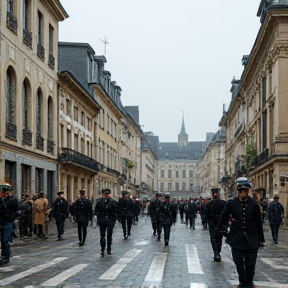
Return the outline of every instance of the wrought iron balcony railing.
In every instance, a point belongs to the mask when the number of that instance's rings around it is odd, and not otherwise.
[[[36,148],[40,150],[44,150],[44,138],[42,136],[38,135],[37,134],[36,141]]]
[[[26,145],[30,145],[31,147],[32,143],[32,132],[27,129],[22,129],[22,143]]]
[[[13,32],[17,33],[17,18],[12,14],[13,13],[7,12],[7,17],[6,24],[7,22],[7,27],[13,31]]]
[[[54,148],[55,143],[54,145],[54,141],[51,140],[47,140],[47,152],[53,154]]]
[[[23,42],[31,48],[32,48],[32,32],[26,31],[28,30],[23,29]]]
[[[101,164],[93,159],[87,156],[69,148],[63,148],[61,149],[61,153],[59,156],[59,161],[64,163],[66,162],[70,162],[84,167],[97,172],[101,170]]]
[[[45,51],[44,47],[40,46],[42,45],[37,44],[37,54],[40,58],[44,60],[45,58]]]
[[[49,53],[49,59],[48,63],[53,69],[55,65],[55,59],[51,53]]]
[[[17,139],[17,126],[15,124],[6,122],[6,131],[5,136],[8,138],[15,140]]]
[[[114,169],[107,167],[107,172],[113,174],[117,177],[121,176],[120,175],[120,172]]]

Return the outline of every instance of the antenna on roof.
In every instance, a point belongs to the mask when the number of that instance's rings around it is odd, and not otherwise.
[[[106,56],[106,48],[107,44],[111,44],[106,40],[106,36],[105,35],[105,40],[100,39],[100,41],[104,42],[104,53]]]

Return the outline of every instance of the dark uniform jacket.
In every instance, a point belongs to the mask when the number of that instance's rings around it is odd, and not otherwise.
[[[4,198],[0,198],[0,225],[5,225],[5,224],[13,222],[15,219],[16,214],[18,210],[18,201],[12,196],[7,196]]]
[[[55,219],[56,220],[62,217],[68,217],[69,213],[69,205],[66,199],[62,198],[56,198],[53,203],[53,216]]]
[[[95,208],[95,215],[97,215],[97,223],[101,223],[110,225],[114,225],[116,221],[117,217],[117,201],[116,201],[111,198],[99,198],[96,203]]]
[[[92,217],[93,213],[92,203],[89,199],[83,198],[79,198],[75,201],[74,208],[74,215],[76,223],[77,222],[85,222],[92,221]]]
[[[159,219],[158,207],[160,206],[161,202],[161,200],[157,198],[150,200],[150,203],[148,211],[149,214],[151,219]]]
[[[172,207],[170,202],[165,202],[165,201],[161,203],[158,209],[160,218],[160,222],[161,221],[163,225],[172,225],[172,224],[174,221],[172,214],[172,211],[173,207]]]
[[[213,199],[209,201],[208,201],[205,206],[205,218],[208,224],[209,224],[209,228],[213,227],[217,227],[219,218],[220,218],[220,215],[225,206],[226,201],[218,199]]]
[[[118,202],[118,216],[121,217],[133,217],[134,209],[134,205],[135,205],[131,198],[120,198]]]
[[[185,208],[185,212],[187,217],[189,217],[194,216],[195,218],[197,211],[197,205],[194,203],[188,203]]]
[[[265,241],[261,216],[260,212],[260,208],[257,202],[250,197],[248,197],[246,201],[242,201],[237,197],[232,200],[226,203],[225,207],[222,212],[218,224],[219,227],[226,225],[231,215],[232,219],[230,229],[230,231],[227,236],[227,241],[229,245],[233,248],[238,249],[254,249],[259,248],[260,242],[264,243]]]
[[[282,217],[284,214],[284,207],[279,202],[275,201],[274,201],[270,203],[268,207],[268,218],[270,222],[282,222]]]

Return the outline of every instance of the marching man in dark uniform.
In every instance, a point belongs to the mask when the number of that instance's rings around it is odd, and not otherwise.
[[[164,196],[164,201],[160,204],[159,211],[161,224],[163,228],[164,232],[164,236],[165,246],[167,246],[169,245],[170,233],[171,227],[174,220],[173,220],[171,203],[170,202],[170,195],[169,193],[165,193]]]
[[[131,229],[133,218],[134,203],[132,199],[129,196],[129,192],[123,190],[122,193],[122,198],[119,199],[118,204],[118,218],[120,219],[123,231],[123,235],[125,240],[131,235]]]
[[[184,223],[184,217],[185,205],[183,200],[181,200],[178,207],[179,210],[181,223]]]
[[[93,213],[92,202],[88,199],[86,197],[84,188],[79,191],[80,197],[75,201],[74,208],[74,214],[75,220],[77,223],[78,232],[79,246],[83,246],[85,243],[87,232],[88,222],[93,220],[92,219]]]
[[[224,209],[221,214],[218,224],[219,229],[226,225],[231,215],[232,216],[230,231],[227,236],[227,241],[231,248],[232,255],[239,277],[240,287],[253,287],[253,280],[258,251],[259,247],[264,247],[265,238],[264,238],[262,222],[259,204],[248,195],[251,185],[247,178],[243,177],[237,179],[236,183],[239,196],[227,202]]]
[[[161,203],[161,199],[162,193],[159,192],[155,192],[155,198],[150,201],[149,209],[148,212],[150,216],[152,225],[153,233],[154,236],[158,235],[157,239],[160,240],[162,227],[161,226],[158,209]]]
[[[195,220],[197,212],[197,206],[194,201],[195,200],[190,200],[190,201],[187,205],[185,210],[186,216],[186,226],[188,226],[188,221],[190,224],[190,229],[191,229],[195,230]]]
[[[59,241],[63,240],[62,236],[64,233],[64,223],[67,216],[68,218],[69,214],[69,205],[66,199],[65,200],[63,196],[64,192],[63,191],[59,191],[58,193],[57,191],[57,197],[54,201],[53,206],[53,216],[56,222],[58,236],[57,234],[57,241]]]
[[[221,212],[223,209],[225,205],[225,201],[219,199],[219,188],[212,188],[211,191],[212,195],[212,199],[206,203],[205,210],[205,214],[209,228],[210,239],[213,251],[214,251],[214,261],[219,262],[221,261],[221,257],[220,254],[222,246],[222,240],[223,236],[221,232],[222,231],[218,229],[218,221],[220,217]]]
[[[95,214],[97,217],[97,222],[99,226],[100,234],[101,257],[104,257],[104,252],[106,245],[106,238],[105,240],[106,231],[107,229],[107,254],[111,256],[111,252],[112,238],[113,230],[117,217],[117,201],[113,200],[110,196],[111,192],[111,190],[106,188],[107,189],[102,189],[102,198],[99,198],[96,203],[95,208]]]
[[[10,246],[9,242],[11,242],[12,236],[13,224],[12,224],[15,219],[15,214],[18,209],[18,202],[10,193],[12,187],[9,183],[5,183],[0,185],[0,223],[1,245],[1,255],[0,266],[9,263],[11,253]]]

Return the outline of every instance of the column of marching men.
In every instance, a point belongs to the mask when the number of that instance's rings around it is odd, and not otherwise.
[[[102,189],[102,195],[96,202],[94,209],[91,200],[86,197],[85,190],[81,189],[79,193],[79,198],[70,206],[63,196],[65,192],[59,191],[51,207],[42,191],[30,199],[29,195],[25,194],[19,203],[13,196],[12,186],[7,183],[0,184],[0,215],[1,255],[0,266],[9,263],[11,253],[10,244],[15,236],[15,218],[19,220],[20,237],[30,237],[34,234],[39,238],[47,238],[49,218],[54,218],[57,230],[57,241],[63,240],[64,228],[64,223],[70,212],[77,223],[79,246],[85,245],[89,222],[93,223],[93,218],[97,218],[96,222],[99,227],[100,237],[100,254],[103,258],[106,250],[107,255],[112,255],[113,229],[116,221],[122,224],[123,240],[127,240],[132,232],[132,223],[137,225],[141,211],[150,216],[153,236],[157,236],[157,241],[161,240],[162,230],[164,235],[164,243],[165,247],[169,245],[171,227],[176,223],[178,212],[182,223],[191,229],[195,230],[195,219],[199,213],[203,229],[209,229],[210,239],[215,261],[220,263],[221,257],[222,238],[226,237],[231,249],[232,257],[239,276],[239,287],[253,287],[253,280],[258,252],[259,248],[263,247],[265,242],[263,230],[264,212],[256,193],[249,193],[253,187],[247,178],[243,177],[237,179],[236,184],[238,196],[233,199],[226,201],[219,199],[219,188],[211,188],[211,198],[205,200],[194,198],[183,200],[170,199],[170,193],[155,192],[153,198],[142,203],[135,197],[131,197],[129,191],[122,191],[122,197],[117,201],[112,198],[110,189]],[[278,244],[278,237],[279,227],[284,216],[283,206],[279,202],[279,195],[275,194],[267,209],[272,236],[274,244]]]

